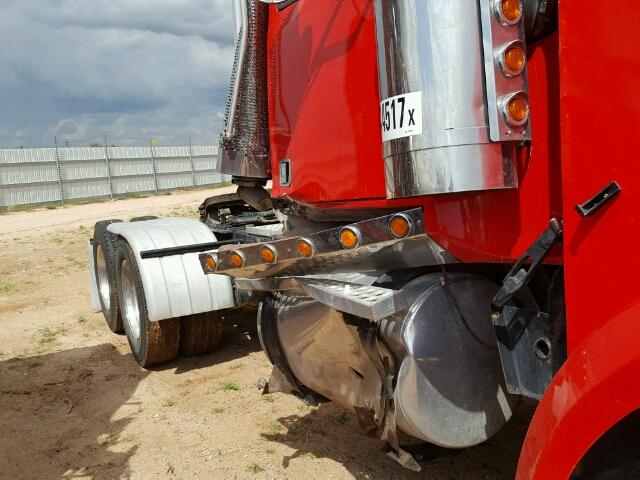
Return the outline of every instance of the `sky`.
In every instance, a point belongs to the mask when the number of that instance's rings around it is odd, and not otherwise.
[[[110,145],[143,145],[154,137],[160,145],[185,145],[190,137],[193,144],[216,144],[221,129],[234,51],[234,28],[232,0],[0,0],[0,144],[0,148],[35,147],[51,147],[56,136],[60,145],[81,146],[102,142],[105,134]]]

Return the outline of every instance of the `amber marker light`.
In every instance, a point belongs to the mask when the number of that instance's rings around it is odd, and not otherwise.
[[[230,260],[233,265],[237,268],[242,268],[244,265],[244,258],[243,254],[237,251],[233,251],[230,255]]]
[[[499,65],[503,74],[511,77],[519,75],[523,72],[526,61],[526,54],[522,45],[518,41],[505,47],[501,53],[499,59]]]
[[[499,20],[506,25],[514,25],[519,22],[522,17],[522,6],[520,0],[495,0],[495,9]]]
[[[344,248],[349,249],[353,249],[359,246],[360,240],[360,234],[355,228],[348,227],[341,230],[339,234],[340,242]]]
[[[309,258],[313,257],[315,253],[315,248],[312,242],[306,239],[301,239],[297,241],[296,247],[297,245],[297,250],[300,255],[304,257]]]
[[[391,218],[389,224],[389,228],[394,237],[399,238],[405,238],[410,234],[412,225],[409,219],[403,215],[396,215]]]
[[[217,267],[217,263],[216,259],[213,255],[209,254],[206,258],[206,264],[207,266],[210,271],[215,271]]]
[[[514,94],[504,99],[502,108],[505,120],[510,126],[517,127],[524,125],[529,120],[529,105],[525,97],[521,94]]]
[[[261,254],[261,259],[266,263],[275,263],[277,260],[277,252],[274,247],[273,247],[269,245],[266,245],[261,247],[260,256]]]

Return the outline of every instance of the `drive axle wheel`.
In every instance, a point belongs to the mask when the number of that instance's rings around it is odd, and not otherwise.
[[[99,299],[104,317],[109,328],[115,333],[119,333],[123,332],[123,324],[117,295],[116,280],[116,262],[117,236],[108,231],[107,228],[110,224],[121,222],[121,220],[108,220],[95,223],[93,242],[93,258],[95,270],[96,282],[99,295]]]
[[[180,344],[180,320],[175,318],[154,322],[149,321],[143,286],[135,255],[129,245],[124,239],[119,239],[117,247],[116,275],[118,296],[125,330],[134,357],[141,366],[145,367],[169,361],[177,355]]]
[[[217,348],[220,343],[223,331],[223,322],[224,318],[222,312],[218,311],[213,311],[189,316],[181,318],[180,349],[181,356],[190,356],[201,355],[213,352]]]

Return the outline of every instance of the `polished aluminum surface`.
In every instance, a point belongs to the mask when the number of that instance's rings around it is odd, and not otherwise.
[[[136,340],[140,338],[141,329],[140,324],[141,320],[140,315],[140,310],[138,300],[138,293],[135,282],[134,273],[128,260],[123,260],[120,269],[121,274],[120,278],[122,294],[123,295],[122,302],[123,307],[122,315],[127,328],[127,333]]]
[[[216,273],[243,278],[255,278],[292,275],[304,275],[327,272],[326,273],[385,271],[429,265],[454,263],[458,261],[441,247],[425,233],[421,208],[401,212],[411,219],[412,229],[408,237],[401,239],[396,238],[389,229],[389,222],[393,215],[389,215],[348,225],[359,231],[362,239],[359,247],[349,250],[342,247],[339,237],[340,227],[299,237],[293,237],[269,242],[278,252],[278,261],[270,264],[263,261],[260,254],[261,244],[257,244],[223,247],[217,251],[200,253],[200,260],[205,273]],[[298,253],[296,245],[301,238],[311,241],[315,248],[315,255],[310,258],[304,257]],[[244,268],[237,269],[231,262],[229,256],[232,251],[242,252],[246,259]],[[216,272],[212,272],[207,268],[206,260],[209,253],[217,254],[218,266]]]
[[[108,309],[111,307],[111,301],[110,288],[106,260],[102,246],[98,245],[96,253],[96,263],[98,283],[98,291],[102,300],[102,305]],[[110,312],[103,312],[107,315]]]
[[[505,75],[501,69],[499,55],[510,44],[519,43],[526,53],[524,20],[522,18],[512,25],[500,21],[496,13],[498,2],[494,0],[480,0],[480,5],[483,43],[487,106],[491,140],[495,142],[502,141],[522,141],[531,139],[530,122],[526,122],[520,127],[509,126],[505,119],[503,111],[504,100],[510,95],[519,92],[526,98],[528,89],[526,66],[520,75]]]
[[[398,427],[408,434],[443,447],[462,448],[478,444],[492,437],[511,417],[517,398],[507,393],[490,312],[491,299],[499,287],[491,281],[475,275],[454,273],[444,276],[440,274],[429,274],[411,281],[405,288],[422,291],[408,310],[401,329],[402,340],[407,352],[399,370],[394,397]],[[398,330],[386,328],[387,335],[397,334]]]
[[[266,49],[269,5],[253,0],[238,0],[240,3],[236,11],[240,17],[240,29],[232,76],[231,88],[226,110],[225,127],[220,139],[220,172],[238,177],[247,177],[263,179],[271,179],[271,167],[269,153],[269,128],[267,106],[267,60]]]
[[[466,191],[517,187],[514,159],[514,148],[490,143],[485,93],[482,44],[479,7],[476,0],[375,0],[381,99],[422,91],[422,134],[383,141],[383,146],[388,197],[393,198]]]
[[[298,381],[314,391],[330,399],[346,409],[353,411],[355,407],[373,411],[377,419],[384,418],[384,403],[381,397],[383,390],[383,383],[375,366],[369,359],[361,340],[357,327],[348,325],[340,312],[311,299],[285,296],[279,304],[277,314],[278,335],[292,372]]]
[[[337,310],[371,320],[377,321],[407,308],[408,303],[402,291],[397,291],[372,285],[380,274],[374,276],[342,274],[338,274],[330,278],[320,278],[312,276],[302,277],[277,277],[266,279],[236,279],[236,285],[237,289],[256,291],[289,291],[293,290],[299,292]]]

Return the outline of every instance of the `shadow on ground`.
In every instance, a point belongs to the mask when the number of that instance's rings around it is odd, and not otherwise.
[[[74,477],[119,478],[128,476],[128,461],[138,448],[122,434],[138,410],[138,405],[130,400],[137,386],[149,373],[137,367],[129,355],[122,355],[110,343],[91,347],[80,348],[37,356],[11,359],[0,363],[0,424],[2,428],[0,439],[0,475],[4,478],[67,478]]]
[[[231,312],[225,317],[223,335],[220,345],[216,351],[210,354],[192,357],[179,357],[169,363],[153,368],[153,370],[162,370],[175,369],[175,374],[179,374],[208,367],[246,357],[249,353],[261,351],[261,345],[257,334],[256,317],[256,312],[252,310],[236,310]]]
[[[510,479],[514,478],[520,450],[535,406],[532,402],[525,401],[520,404],[513,418],[497,436],[481,445],[463,450],[449,450],[426,444],[416,444],[406,447],[420,463],[422,471],[418,473],[405,470],[386,456],[385,444],[376,439],[366,437],[359,429],[355,416],[342,410],[330,403],[324,404],[317,409],[303,415],[293,415],[281,418],[279,422],[286,428],[286,433],[261,434],[266,439],[284,444],[297,451],[292,455],[283,458],[283,468],[287,468],[292,460],[298,457],[329,458],[342,464],[355,478],[380,479],[400,478],[405,479]]]

